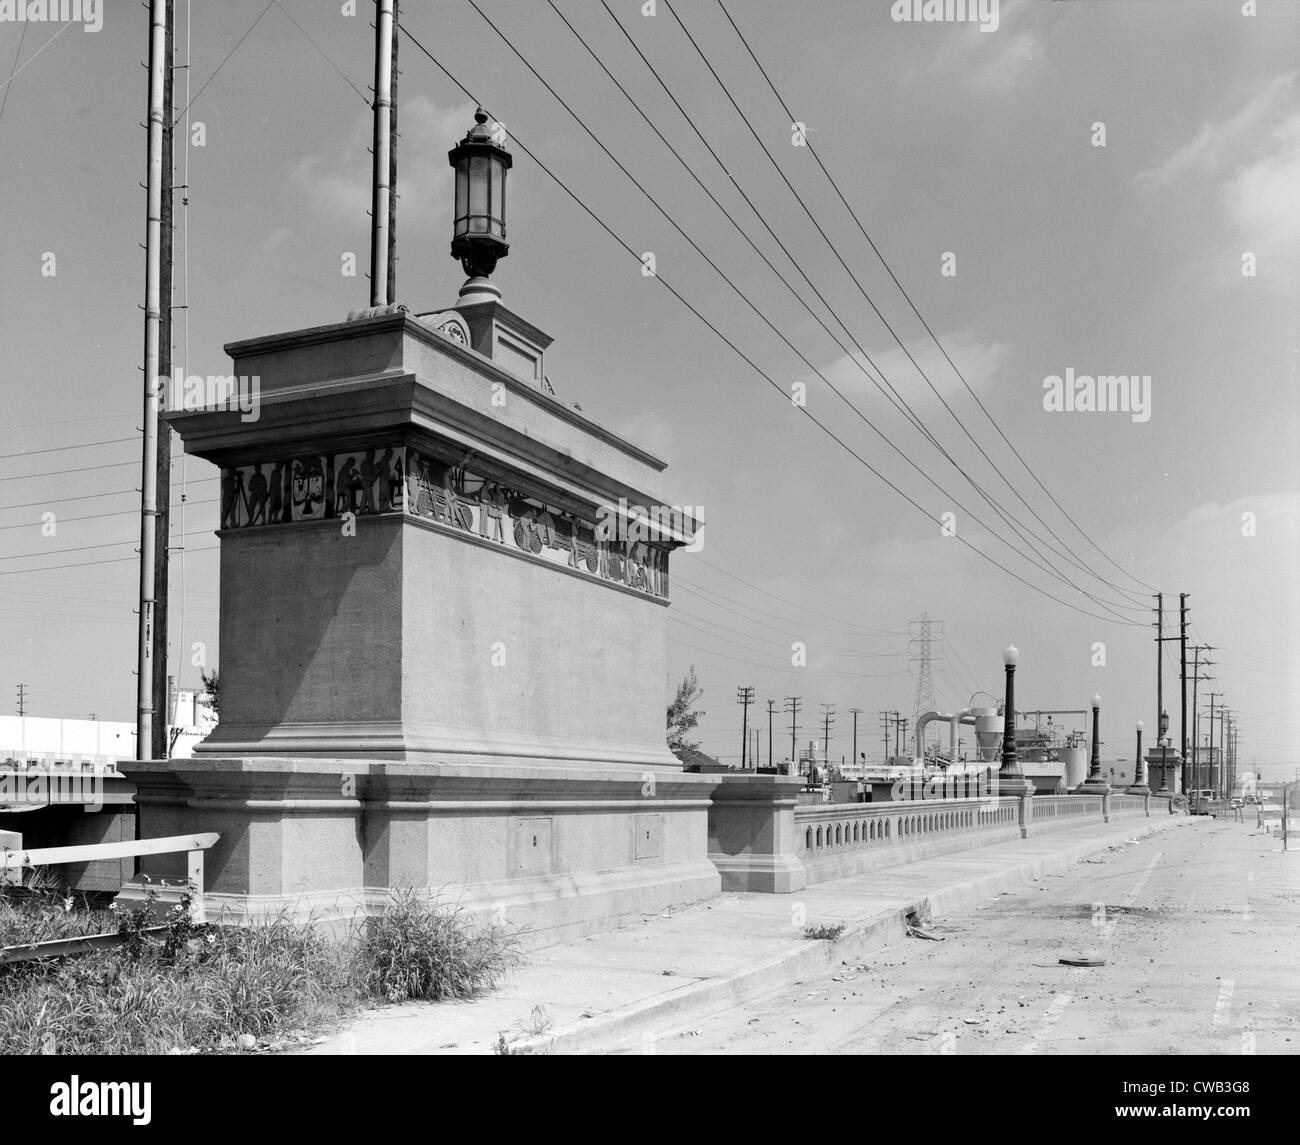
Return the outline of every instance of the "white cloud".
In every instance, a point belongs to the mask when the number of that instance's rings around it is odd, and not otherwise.
[[[446,221],[451,205],[452,172],[447,163],[447,152],[473,124],[473,103],[448,108],[440,107],[423,95],[401,102],[398,113],[398,209],[400,229],[424,231]],[[371,158],[369,151],[372,129],[370,116],[359,116],[346,145],[331,155],[318,153],[305,156],[290,169],[290,183],[303,199],[309,213],[318,220],[333,223],[364,221],[370,205]]]
[[[1194,137],[1163,161],[1139,173],[1132,182],[1140,190],[1156,190],[1188,175],[1213,175],[1224,171],[1257,141],[1258,135],[1278,114],[1281,109],[1291,104],[1297,73],[1293,71],[1276,78],[1236,113],[1221,121],[1203,124]]]
[[[1268,252],[1291,251],[1300,245],[1300,160],[1300,112],[1296,112],[1272,133],[1276,150],[1256,162],[1240,167],[1223,189],[1224,206],[1243,243],[1267,258]]]
[[[932,340],[923,337],[906,344],[907,353],[895,344],[892,349],[870,353],[879,372],[909,404],[915,404],[916,399],[934,401],[932,391],[908,357],[909,353],[944,398],[965,393],[965,386]],[[964,328],[937,334],[948,355],[974,391],[981,395],[991,389],[998,374],[1008,361],[1011,351],[1009,343],[984,341],[971,330]],[[851,358],[843,355],[825,374],[839,387],[854,397],[866,392],[878,392],[862,371],[871,369],[855,355]],[[814,378],[809,388],[821,385],[820,379]]]

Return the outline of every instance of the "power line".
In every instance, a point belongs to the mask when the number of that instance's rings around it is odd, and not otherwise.
[[[128,561],[135,562],[138,558],[134,556],[119,558],[112,558],[80,562],[69,562],[62,564],[7,570],[0,569],[0,576],[22,574],[40,571],[59,570],[68,568],[85,567],[97,565],[123,563]],[[187,548],[186,552],[195,552],[214,551],[218,549],[219,545]]]
[[[316,50],[359,96],[369,106],[370,102],[369,98],[347,75],[343,70],[324,50],[279,0],[272,0],[275,6],[297,28]]]
[[[779,394],[784,404],[790,405],[786,390],[660,274],[655,278],[680,302]],[[927,510],[872,465],[803,404],[794,407],[868,471],[930,521],[937,521]],[[1071,610],[1102,622],[1138,625],[1137,621],[1127,621],[1094,613],[1064,600],[1028,581],[992,556],[984,552],[959,533],[954,539],[1029,589]],[[590,207],[557,176],[516,134],[511,133],[515,144],[638,263],[642,263],[641,256],[628,244]],[[483,104],[403,25],[400,30],[451,82],[477,103]],[[1010,544],[992,532],[993,537]]]
[[[24,44],[29,22],[24,20],[19,41],[8,79],[11,80],[15,74]],[[2,119],[9,95],[8,80],[4,89],[3,99],[0,99],[0,119]]]
[[[105,445],[136,442],[139,438],[133,436],[122,438],[105,440],[97,442],[81,443],[17,452],[9,454],[0,455],[0,460],[4,460],[47,453],[89,448]]]
[[[636,100],[631,96],[594,51],[554,4],[553,0],[547,0],[551,7],[619,90],[665,145],[691,177],[718,208],[742,237],[769,268],[782,282],[799,303],[832,339],[846,356],[858,369],[904,417],[957,471],[998,515],[1024,542],[1034,549],[1034,542],[1025,533],[1029,532],[1035,540],[1051,549],[1051,544],[1025,527],[998,503],[991,496],[965,469],[947,450],[943,445],[925,425],[923,421],[889,381],[883,370],[879,366],[852,333],[834,308],[808,276],[801,263],[789,250],[767,221],[763,214],[746,193],[743,188],[731,174],[726,165],[703,134],[693,119],[686,111],[653,65],[648,59],[615,15],[605,0],[601,0],[603,7],[620,32],[646,66],[682,116],[695,135],[712,157],[743,199],[755,216],[821,302],[827,309],[861,356],[871,368],[870,370],[862,363],[826,324],[794,287],[786,277],[771,261],[714,195],[702,181],[692,166],[686,162],[644,111]],[[782,334],[773,327],[774,332],[812,369],[817,373],[833,392],[853,410],[856,415],[874,429],[875,428],[854,403],[838,390],[821,371],[816,369]],[[1116,591],[1122,594],[1127,591],[1098,576],[1094,571],[1076,559],[1061,557],[1068,563],[1072,564],[1087,575],[1095,577]],[[1053,564],[1048,573],[1081,592],[1085,591],[1064,576]],[[886,439],[887,443],[915,468],[919,468],[891,442]],[[1146,611],[1144,606],[1140,607],[1130,604],[1119,604],[1118,607],[1128,607],[1140,611]],[[1104,602],[1090,594],[1084,593],[1103,607],[1108,607]],[[699,251],[698,246],[678,227],[679,232]],[[552,94],[563,104],[556,93],[547,85]],[[736,111],[744,118],[743,114],[737,106]],[[1052,549],[1054,555],[1061,556],[1056,550]],[[879,374],[880,381],[874,375]],[[498,35],[504,37],[498,30]]]
[[[1064,508],[1057,499],[1046,487],[1028,463],[1007,437],[1005,433],[997,422],[991,415],[983,403],[960,370],[953,361],[947,351],[916,306],[911,297],[898,279],[893,270],[865,229],[858,216],[823,163],[818,155],[811,141],[805,138],[805,142],[810,153],[814,159],[839,198],[849,213],[860,232],[866,240],[895,285],[906,300],[912,311],[921,322],[927,333],[938,348],[949,365],[961,381],[966,389],[972,396],[987,419],[997,432],[1004,442],[1012,451],[1025,469],[1056,507],[1076,529],[1092,546],[1102,556],[1120,571],[1140,586],[1151,591],[1151,586],[1142,581],[1129,571],[1120,566],[1094,542],[1090,535],[1084,531]],[[743,34],[732,18],[730,14],[722,0],[718,0],[719,7],[734,30],[750,57],[758,68],[760,72],[785,112],[793,120],[794,117],[785,101],[776,88],[766,70],[750,47]],[[1064,546],[1064,542],[1028,504],[1013,487],[1000,470],[997,470],[999,474],[1008,485],[1017,495],[1021,500],[1049,531]],[[670,11],[689,38],[690,34],[673,9],[669,0],[664,0]],[[1093,573],[1094,576],[1121,592],[1125,592],[1130,591],[1122,589],[1097,573]],[[906,349],[895,334],[895,340],[899,342],[900,347],[907,353]],[[1067,546],[1065,546],[1072,554],[1078,556]],[[701,50],[696,46],[697,53]],[[982,447],[979,451],[983,454]],[[700,52],[702,59],[704,54]],[[970,438],[974,443],[974,437]],[[691,43],[695,44],[693,38]],[[909,352],[908,357],[912,358]],[[918,365],[918,372],[921,372]],[[925,376],[922,371],[922,376]],[[962,424],[959,419],[959,424]],[[977,443],[977,448],[980,448]],[[957,416],[953,414],[954,418]],[[994,466],[995,470],[998,468]]]
[[[52,44],[73,21],[69,20],[60,26],[58,30],[39,48],[33,54],[22,66],[11,72],[10,76],[0,85],[0,89],[7,89],[16,77],[20,74],[47,48]]]
[[[564,109],[614,164],[619,170],[655,208],[664,218],[691,246],[723,280],[731,289],[759,318],[786,345],[807,367],[819,376],[832,392],[852,410],[858,418],[872,430],[882,441],[922,477],[960,509],[979,524],[986,528],[990,536],[1001,543],[1005,545],[1018,555],[1028,560],[1042,571],[1060,581],[1067,586],[1086,596],[1095,603],[1107,611],[1112,613],[1112,616],[1118,621],[1122,623],[1129,622],[1114,611],[1111,605],[1094,596],[1066,577],[1054,566],[1045,565],[1035,558],[1039,555],[1035,549],[1033,556],[1021,550],[1004,537],[996,530],[990,529],[970,510],[949,492],[945,489],[922,467],[874,424],[839,388],[835,386],[833,382],[804,355],[794,344],[752,301],[713,260],[704,251],[699,245],[672,217],[646,189],[627,168],[610,150],[596,134],[586,123],[573,109],[568,103],[538,71],[509,38],[478,5],[475,0],[467,0],[467,1],[502,41],[538,81]],[[1025,538],[1023,532],[1016,523],[1012,521],[1004,511],[992,501],[992,500],[968,474],[953,460],[954,465],[964,475],[973,488],[975,488],[1013,530],[1033,549],[1032,541]],[[757,134],[746,119],[746,125],[750,127],[750,130],[758,140]],[[771,158],[770,153],[767,155],[775,166],[775,160]],[[926,378],[928,384],[934,389],[933,384]],[[806,207],[800,199],[800,204],[807,211]],[[737,107],[737,111],[743,116],[743,112]],[[586,43],[579,38],[580,42],[586,47]],[[706,66],[712,67],[705,58]],[[1117,607],[1126,607],[1125,605],[1121,604]],[[730,99],[730,93],[727,91],[728,98]],[[735,106],[734,100],[732,100],[733,106]],[[763,146],[760,139],[760,146]],[[814,218],[814,225],[817,225]],[[1135,607],[1130,604],[1128,607]],[[955,412],[952,416],[956,417]],[[588,52],[592,51],[588,48]],[[661,134],[659,138],[663,138]],[[872,301],[868,298],[868,302]],[[1144,607],[1141,611],[1145,611]],[[671,145],[669,145],[671,151]]]
[[[276,0],[268,0],[267,4],[258,16],[230,50],[200,87],[178,117],[172,122],[172,128],[179,124],[205,90],[265,16],[272,6],[276,4]]]

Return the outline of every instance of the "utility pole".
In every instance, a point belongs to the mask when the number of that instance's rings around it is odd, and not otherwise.
[[[152,758],[168,757],[170,713],[168,674],[171,451],[171,427],[164,420],[157,428],[156,451],[156,525],[153,551],[155,600],[152,651]],[[159,275],[160,304],[159,317],[158,372],[164,397],[172,375],[174,191],[173,131],[174,109],[174,0],[165,0],[165,21]]]
[[[829,762],[830,756],[830,732],[835,713],[834,705],[823,704],[821,704],[824,729],[823,751],[828,771],[830,766]]]
[[[897,710],[893,712],[895,728],[895,756],[901,755],[902,731],[905,721],[901,713]]]
[[[1156,593],[1157,605],[1157,619],[1156,623],[1157,631],[1157,729],[1159,729],[1159,722],[1164,710],[1163,699],[1163,593]]]
[[[26,692],[27,686],[20,682],[17,686],[17,700],[18,714],[20,718],[25,716],[26,696]]]
[[[770,698],[767,702],[769,721],[769,768],[774,767],[773,756],[773,722],[775,707],[775,701]]]
[[[1199,682],[1203,679],[1210,680],[1211,676],[1201,677],[1199,671],[1199,667],[1213,665],[1213,661],[1200,661],[1200,652],[1214,650],[1213,646],[1197,645],[1193,649],[1194,656],[1193,687],[1193,701],[1192,708],[1193,716],[1192,739],[1192,764],[1193,774],[1197,777],[1193,783],[1199,788],[1199,711],[1197,694]]]
[[[1189,594],[1180,593],[1180,670],[1181,692],[1181,717],[1180,730],[1183,748],[1184,792],[1186,788],[1188,731],[1187,722],[1187,676],[1186,672],[1187,632],[1187,613],[1186,602]]]
[[[1208,785],[1212,790],[1214,787],[1214,736],[1215,702],[1216,698],[1222,697],[1224,693],[1209,692],[1210,702],[1210,728],[1208,742]],[[1201,780],[1199,768],[1195,782],[1199,785]]]
[[[737,702],[743,706],[742,738],[742,771],[746,768],[748,749],[748,728],[747,719],[748,707],[753,701],[754,686],[738,686],[737,691]]]
[[[858,724],[858,717],[863,710],[855,707],[850,709],[853,719],[853,756],[856,768],[858,762],[858,742],[857,738]]]
[[[791,715],[791,731],[792,741],[791,760],[792,774],[798,774],[797,739],[798,715],[801,704],[801,697],[785,697],[785,711]]]
[[[395,0],[376,0],[375,78],[373,103],[371,269],[371,307],[387,306],[392,300],[389,294],[391,243],[392,178],[395,162],[391,154],[394,129],[392,119],[393,94],[392,90],[395,34]]]
[[[163,185],[163,149],[165,120],[164,91],[168,62],[166,56],[167,0],[150,0],[150,29],[148,66],[146,277],[145,302],[145,338],[143,372],[141,524],[139,555],[139,598],[137,668],[137,759],[152,759],[155,713],[153,704],[156,589],[155,578],[157,518],[159,395],[162,296],[161,245]]]
[[[891,717],[891,712],[882,709],[879,713],[881,717],[884,739],[884,763],[887,767],[890,756],[889,745],[890,745]]]

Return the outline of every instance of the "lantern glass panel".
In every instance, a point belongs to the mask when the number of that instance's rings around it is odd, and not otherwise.
[[[482,155],[473,155],[470,160],[469,197],[470,233],[487,233],[487,200],[489,185],[489,159]]]
[[[505,172],[504,165],[494,156],[490,162],[491,179],[490,194],[491,233],[499,237],[504,237],[504,190]]]
[[[455,194],[454,235],[458,236],[464,234],[467,228],[466,217],[468,206],[468,164],[463,160],[455,167]]]

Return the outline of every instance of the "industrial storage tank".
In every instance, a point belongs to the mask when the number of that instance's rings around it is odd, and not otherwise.
[[[1069,746],[1058,749],[1058,759],[1063,765],[1062,785],[1064,789],[1071,789],[1081,784],[1085,781],[1087,770],[1087,750],[1082,746]]]
[[[1000,757],[1004,721],[995,707],[973,708],[971,712],[975,719],[975,730],[979,761],[984,762],[996,762]]]

